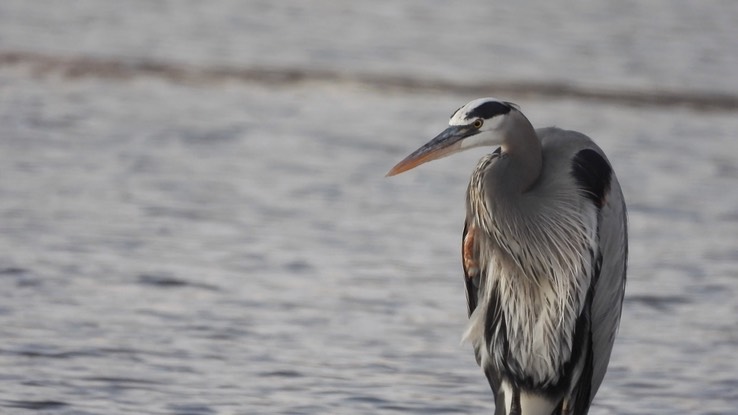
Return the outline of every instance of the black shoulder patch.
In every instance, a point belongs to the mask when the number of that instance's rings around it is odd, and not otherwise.
[[[612,170],[607,161],[598,153],[594,150],[590,149],[585,149],[578,152],[572,160],[572,175],[576,180],[580,187],[585,191],[587,195],[595,204],[598,208],[602,208],[605,202],[605,197],[609,190],[611,182]]]
[[[487,101],[473,109],[473,110],[466,114],[467,118],[476,118],[489,119],[497,115],[506,114],[510,112],[512,108],[504,103],[497,101]]]

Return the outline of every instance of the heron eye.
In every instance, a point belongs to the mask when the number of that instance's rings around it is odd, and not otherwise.
[[[473,122],[472,126],[477,129],[481,128],[483,124],[483,120],[481,119],[477,119]]]

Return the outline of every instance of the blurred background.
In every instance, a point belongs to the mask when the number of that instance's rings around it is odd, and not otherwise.
[[[738,142],[738,7],[732,0],[587,2],[582,0],[505,2],[433,0],[354,2],[310,1],[4,1],[0,2],[0,408],[1,413],[106,414],[440,414],[491,413],[493,400],[468,344],[459,344],[467,320],[459,254],[467,179],[484,149],[445,159],[389,180],[383,176],[391,166],[444,128],[452,111],[475,97],[495,96],[516,102],[536,126],[554,125],[585,132],[607,152],[623,187],[630,211],[630,270],[621,329],[606,378],[591,414],[733,414],[738,404]]]

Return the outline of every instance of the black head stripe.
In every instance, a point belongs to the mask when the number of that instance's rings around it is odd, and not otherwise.
[[[516,104],[508,101],[504,101],[504,103],[513,109],[520,110],[520,107]]]
[[[497,101],[488,101],[478,106],[472,110],[467,114],[467,119],[478,118],[489,119],[495,116],[509,113],[511,111],[511,107],[505,103]]]

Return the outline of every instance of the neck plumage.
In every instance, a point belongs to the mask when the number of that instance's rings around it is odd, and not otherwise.
[[[498,246],[508,253],[513,261],[521,268],[530,268],[518,260],[522,244],[526,244],[526,235],[537,235],[541,231],[540,227],[541,207],[538,203],[535,186],[539,179],[542,169],[542,151],[540,139],[527,119],[520,112],[513,112],[506,121],[512,124],[502,126],[508,133],[503,142],[500,150],[483,158],[472,175],[468,191],[468,214],[475,218],[478,226],[497,242]],[[536,245],[545,242],[537,238],[527,243]],[[532,276],[540,274],[530,269],[525,269],[525,273]]]
[[[493,166],[494,173],[488,175],[488,180],[492,180],[495,187],[506,193],[500,196],[516,196],[526,192],[533,186],[538,179],[542,169],[542,155],[541,142],[533,127],[524,115],[518,111],[514,111],[508,116],[506,129],[508,132],[502,145],[502,152],[500,161]]]

